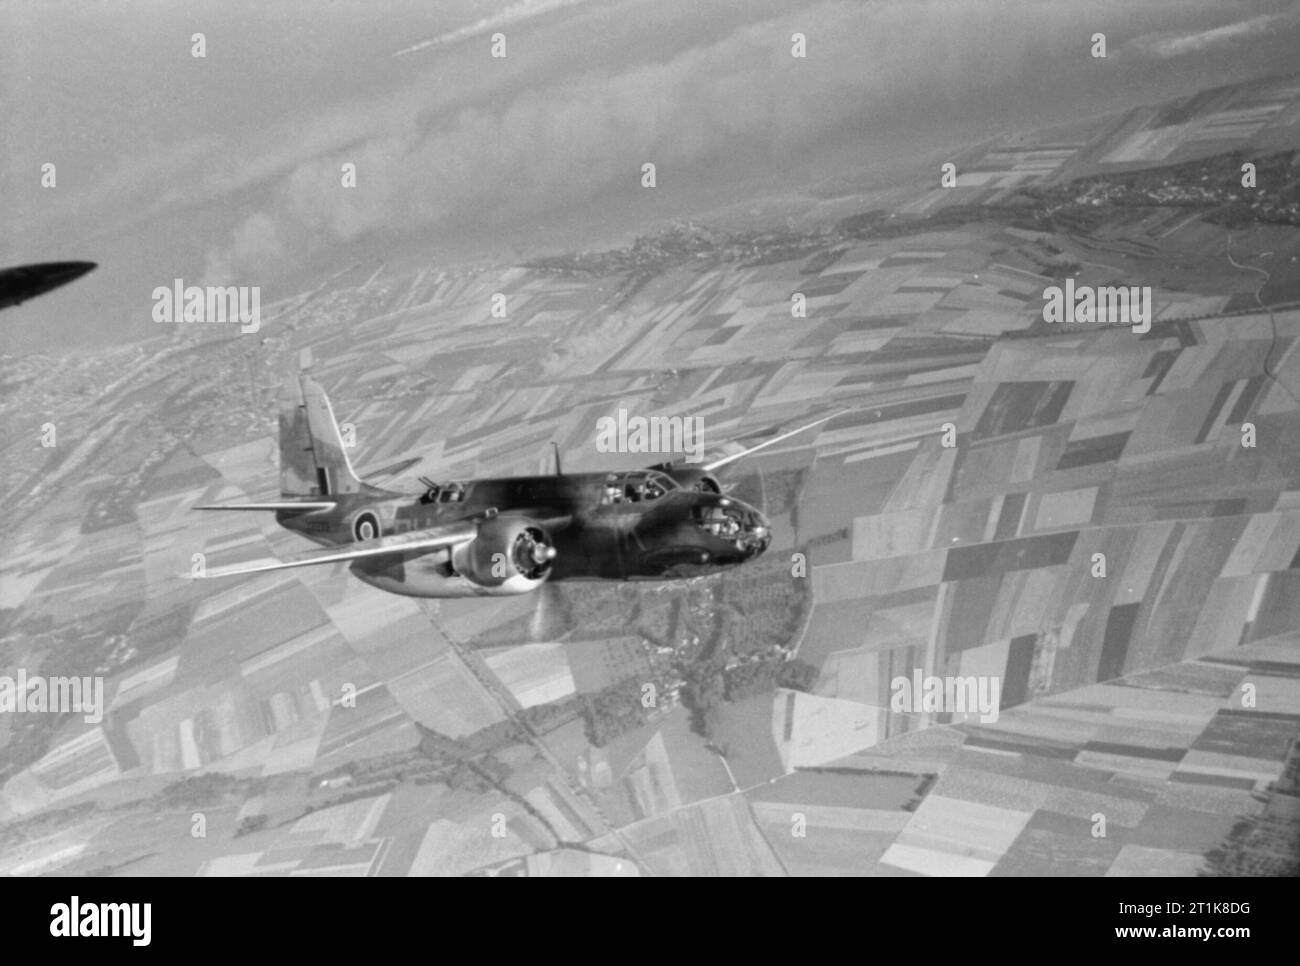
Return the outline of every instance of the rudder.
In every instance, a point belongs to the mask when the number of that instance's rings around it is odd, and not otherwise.
[[[362,485],[351,465],[329,401],[322,387],[308,376],[290,378],[283,387],[280,397],[279,431],[280,437],[281,492],[286,497],[327,496],[360,491]]]

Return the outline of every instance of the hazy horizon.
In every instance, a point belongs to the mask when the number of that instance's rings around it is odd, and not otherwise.
[[[4,3],[0,105],[10,122],[0,199],[8,218],[0,265],[69,258],[97,260],[100,270],[69,287],[4,314],[0,351],[15,352],[139,340],[160,334],[150,319],[151,290],[172,280],[262,286],[264,304],[301,290],[301,280],[354,263],[524,255],[549,246],[595,247],[670,219],[795,192],[819,181],[887,166],[1003,132],[1048,126],[1291,69],[1300,41],[1300,9],[1275,0],[1156,0],[1137,9],[1119,0],[982,3],[942,0],[796,4],[774,0],[693,5],[683,0],[529,0],[491,4],[457,0],[430,11],[411,1],[377,12],[361,3],[331,5],[329,18],[311,19],[312,4],[197,3],[181,9],[154,2],[95,9],[72,4]],[[1096,30],[1107,34],[1107,60],[1088,57],[1089,38]],[[659,168],[655,191],[640,188],[640,165],[650,160]],[[490,35],[499,30],[507,37],[507,57],[490,57]],[[807,58],[790,58],[790,36],[807,35]],[[357,164],[357,187],[340,187],[342,163]],[[40,187],[41,166],[57,164],[57,188]],[[206,58],[191,57],[191,35],[205,34]]]

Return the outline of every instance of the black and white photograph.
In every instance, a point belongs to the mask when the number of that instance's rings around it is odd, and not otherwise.
[[[1116,946],[1171,936],[1229,948],[1251,936],[1251,906],[1227,879],[1275,880],[1300,875],[1300,3],[1286,0],[0,0],[0,875],[45,881],[61,899],[24,932],[149,946],[148,904],[114,905],[112,882],[249,877],[900,877],[1022,879],[1017,895],[1042,896],[1042,879],[1111,881],[1089,926]]]

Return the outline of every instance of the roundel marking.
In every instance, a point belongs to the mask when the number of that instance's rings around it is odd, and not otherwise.
[[[381,535],[380,525],[374,514],[367,512],[358,516],[354,522],[353,529],[355,540],[360,541],[373,539]]]

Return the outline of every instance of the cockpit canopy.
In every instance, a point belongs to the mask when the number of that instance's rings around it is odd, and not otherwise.
[[[602,505],[645,502],[656,500],[673,490],[679,489],[678,484],[669,476],[656,470],[637,470],[633,471],[610,473],[605,478],[601,501]]]
[[[422,479],[427,488],[420,498],[420,504],[463,502],[466,491],[466,485],[458,482],[439,483]]]

